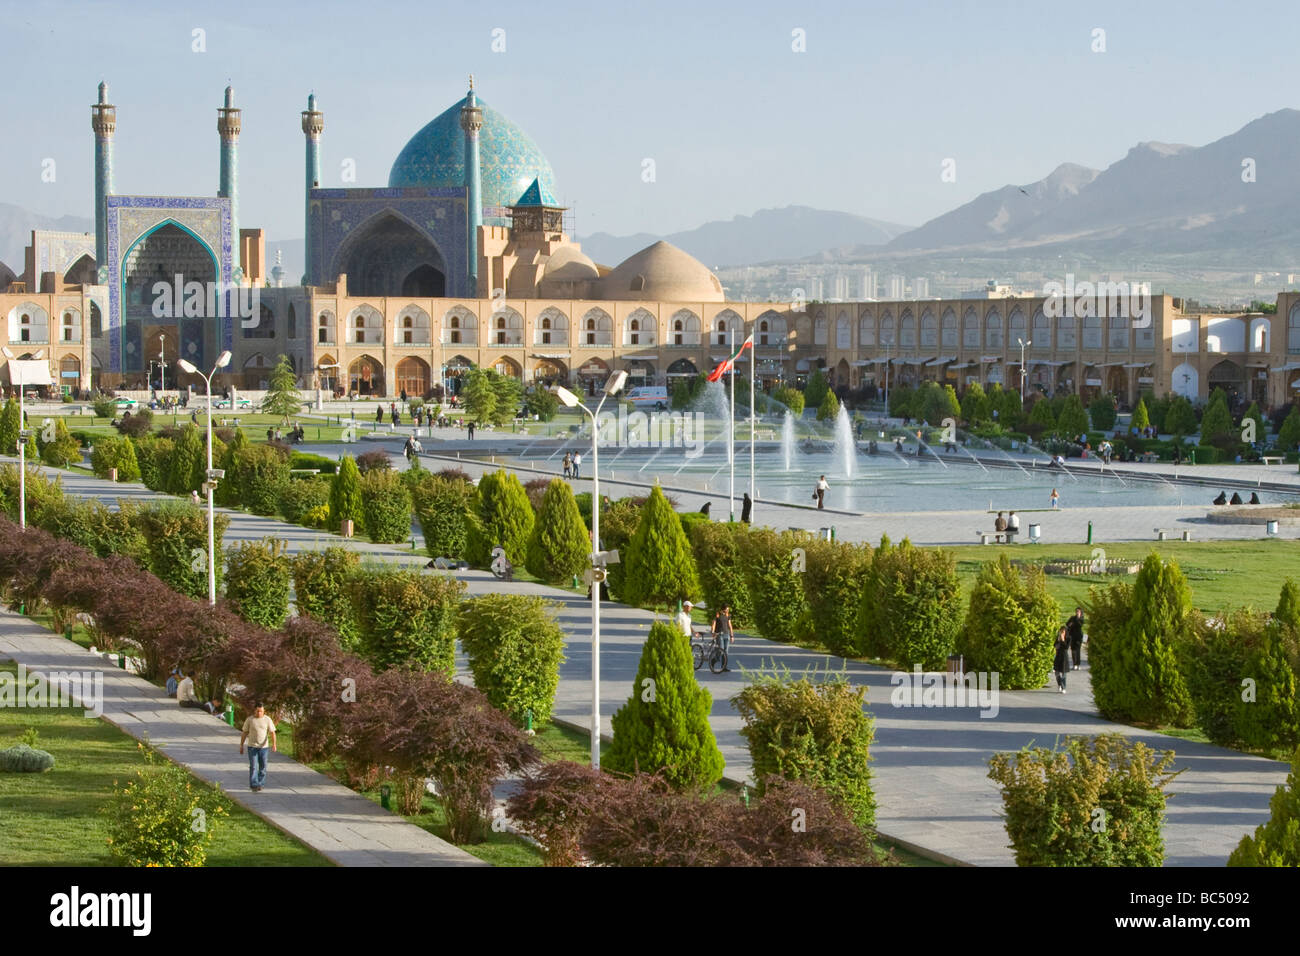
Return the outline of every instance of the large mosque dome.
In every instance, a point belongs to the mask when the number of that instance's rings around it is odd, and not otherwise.
[[[504,207],[515,203],[536,177],[552,194],[557,190],[552,168],[534,141],[516,125],[476,96],[477,106],[482,110],[483,125],[479,133],[482,205]],[[401,151],[392,167],[388,184],[390,188],[415,187],[451,187],[465,185],[464,132],[460,126],[460,112],[466,100],[460,100],[416,133]],[[491,224],[498,218],[485,216],[484,223]]]
[[[719,280],[708,268],[684,251],[664,241],[658,241],[630,257],[599,280],[600,297],[604,299],[681,302],[722,302],[725,297]]]

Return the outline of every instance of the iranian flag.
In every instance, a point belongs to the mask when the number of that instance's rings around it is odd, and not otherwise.
[[[753,347],[753,334],[751,333],[742,344],[737,352],[732,356],[726,359],[713,369],[707,377],[707,381],[712,382],[717,382],[726,374],[733,369],[735,364],[747,349]]]

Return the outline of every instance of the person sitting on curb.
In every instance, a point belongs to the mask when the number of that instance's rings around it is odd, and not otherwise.
[[[179,707],[201,709],[204,705],[197,697],[192,676],[183,675],[177,686],[176,698]]]

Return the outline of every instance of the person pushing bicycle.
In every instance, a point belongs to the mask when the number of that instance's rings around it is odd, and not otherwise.
[[[712,623],[712,635],[717,640],[723,651],[729,657],[729,650],[733,635],[731,619],[731,608],[729,604],[723,604],[716,613]],[[723,671],[729,671],[730,667],[724,667]]]

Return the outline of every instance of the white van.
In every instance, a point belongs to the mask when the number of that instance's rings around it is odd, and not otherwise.
[[[630,389],[626,394],[626,400],[631,403],[634,408],[641,410],[666,410],[669,406],[669,396],[666,386],[643,386]]]

